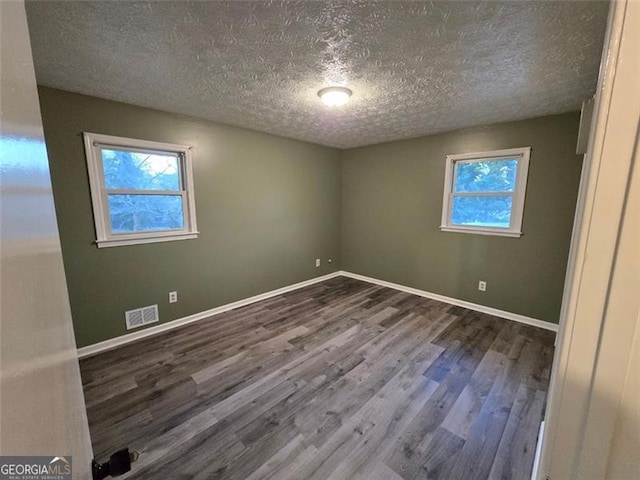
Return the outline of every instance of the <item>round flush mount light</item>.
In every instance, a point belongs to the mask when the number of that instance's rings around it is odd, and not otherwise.
[[[318,91],[318,95],[326,106],[333,107],[338,107],[346,104],[352,94],[351,90],[345,87],[335,86],[324,88]]]

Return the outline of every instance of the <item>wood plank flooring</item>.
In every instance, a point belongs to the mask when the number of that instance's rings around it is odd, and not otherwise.
[[[94,452],[100,461],[124,445],[141,453],[127,479],[317,480],[407,480],[411,479],[472,480],[530,479],[539,425],[544,413],[554,340],[554,333],[379,286],[340,277],[235,310],[80,361]]]

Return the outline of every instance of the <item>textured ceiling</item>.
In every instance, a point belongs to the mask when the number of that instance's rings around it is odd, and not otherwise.
[[[489,123],[521,119],[579,109],[582,100],[594,94],[608,8],[604,2],[545,2],[295,1],[178,1],[130,2],[104,1],[29,1],[27,7],[38,82],[48,86],[217,121],[341,148],[365,145]],[[346,85],[354,91],[350,103],[339,109],[329,109],[320,102],[316,91],[327,85]]]

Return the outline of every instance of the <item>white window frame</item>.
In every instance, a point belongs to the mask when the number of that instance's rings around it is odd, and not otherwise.
[[[440,230],[447,232],[453,232],[514,237],[520,237],[522,233],[522,225],[526,190],[531,147],[518,148],[465,154],[447,155],[446,160],[445,180],[444,187],[442,215]],[[506,159],[516,159],[518,163],[515,184],[515,190],[511,192],[454,192],[454,183],[457,164],[461,162],[496,161]],[[511,215],[509,228],[494,227],[453,225],[451,220],[452,214],[453,198],[457,196],[509,196],[513,197]]]
[[[190,146],[173,144],[106,135],[87,132],[83,132],[84,143],[89,177],[94,219],[96,231],[96,243],[99,248],[181,240],[197,238],[198,234],[196,219],[191,150]],[[131,194],[145,194],[150,195],[167,194],[176,195],[178,191],[120,190],[106,189],[101,150],[105,147],[141,152],[178,154],[180,166],[181,189],[178,193],[182,196],[183,202],[184,229],[178,230],[159,230],[120,234],[112,234],[111,230],[108,200],[108,193]]]

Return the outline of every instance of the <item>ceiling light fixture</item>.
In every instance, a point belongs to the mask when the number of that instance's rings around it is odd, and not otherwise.
[[[318,95],[326,106],[333,107],[338,107],[346,104],[352,94],[351,90],[345,87],[335,86],[324,88],[318,91]]]

